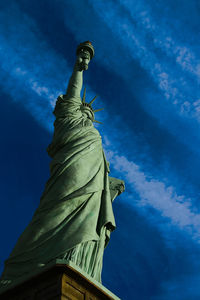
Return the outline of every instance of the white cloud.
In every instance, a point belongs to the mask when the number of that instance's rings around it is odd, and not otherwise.
[[[114,4],[103,0],[97,2],[89,1],[95,12],[109,28],[114,36],[118,38],[126,50],[127,54],[122,61],[120,60],[121,68],[117,67],[117,63],[113,64],[113,55],[106,59],[110,61],[109,66],[112,66],[114,71],[128,80],[130,80],[131,73],[128,66],[131,62],[131,58],[136,59],[152,78],[158,87],[162,91],[168,105],[174,105],[173,109],[182,117],[182,105],[188,98],[192,105],[200,96],[199,90],[197,84],[200,79],[199,74],[199,70],[200,60],[195,55],[190,48],[177,42],[174,38],[170,28],[166,27],[164,22],[157,24],[151,15],[149,7],[147,3],[133,3],[130,1],[118,1],[130,12],[129,16],[121,9],[117,2]],[[199,118],[191,105],[191,110],[184,111],[184,117],[188,118],[192,118],[199,122]],[[162,58],[156,52],[159,47],[165,54]],[[143,108],[147,107],[147,101],[150,101],[152,106],[152,100],[145,99]],[[153,48],[149,46],[148,36],[154,44]],[[188,75],[194,75],[193,82]],[[148,109],[148,113],[153,113],[153,108],[151,112]],[[154,105],[156,105],[156,100],[154,97]],[[196,80],[196,85],[194,85],[194,80]],[[178,68],[178,64],[182,69]],[[129,56],[129,61],[126,60]],[[173,60],[169,59],[171,56]],[[78,34],[75,30],[75,34]]]
[[[52,117],[51,108],[59,94],[64,92],[60,90],[60,86],[66,88],[67,82],[67,78],[69,75],[69,69],[66,61],[59,55],[47,44],[33,20],[21,11],[15,2],[8,8],[2,9],[0,13],[0,17],[2,21],[0,29],[0,37],[1,47],[0,51],[1,55],[1,68],[0,77],[3,83],[2,87],[11,97],[14,101],[21,102],[23,98],[22,95],[26,96],[26,102],[23,104],[30,113],[49,130],[53,130],[48,122]]]
[[[184,195],[177,195],[174,187],[170,186],[166,186],[163,182],[152,178],[148,178],[145,173],[141,171],[139,166],[133,162],[128,160],[125,156],[119,155],[117,151],[109,150],[109,147],[105,147],[107,148],[106,154],[108,159],[111,163],[113,168],[115,168],[121,175],[127,183],[131,185],[132,189],[138,193],[140,199],[138,200],[132,199],[132,205],[139,208],[141,207],[145,208],[152,207],[160,213],[162,217],[167,218],[170,224],[176,226],[181,230],[183,230],[192,235],[195,240],[199,241],[200,237],[200,214],[193,211],[191,199],[187,199]]]

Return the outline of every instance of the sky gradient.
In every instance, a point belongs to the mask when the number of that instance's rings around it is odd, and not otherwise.
[[[111,241],[105,252],[103,274],[103,284],[124,300],[136,299],[143,300],[200,300],[200,182],[199,178],[200,162],[200,46],[199,42],[200,14],[200,3],[194,0],[166,0],[162,1],[126,0],[65,0],[15,1],[8,0],[0,3],[0,46],[1,140],[0,155],[2,174],[0,183],[1,189],[1,207],[0,216],[1,238],[0,256],[1,272],[5,261],[14,246],[18,237],[30,220],[39,203],[44,186],[49,176],[49,158],[45,150],[51,141],[53,130],[53,109],[57,96],[65,93],[75,59],[76,48],[79,43],[89,39],[95,47],[95,56],[84,75],[84,85],[87,90],[86,99],[91,100],[97,93],[96,108],[105,107],[104,111],[97,113],[96,119],[102,121],[105,125],[95,125],[101,133],[107,158],[111,165],[111,176],[123,179],[126,185],[126,192],[115,200],[114,206],[117,228],[111,237]]]

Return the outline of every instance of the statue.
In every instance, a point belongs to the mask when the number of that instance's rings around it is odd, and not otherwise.
[[[50,166],[50,178],[47,182],[39,205],[30,223],[19,238],[11,254],[5,262],[5,267],[1,279],[1,284],[9,284],[20,278],[28,276],[32,270],[41,268],[54,259],[59,258],[73,262],[93,278],[101,282],[102,261],[104,249],[108,243],[111,233],[115,228],[115,221],[112,208],[112,200],[124,190],[124,182],[108,176],[109,166],[102,148],[101,136],[92,123],[97,122],[94,118],[94,113],[100,110],[93,110],[92,105],[95,98],[89,103],[85,102],[86,95],[85,90],[82,101],[80,96],[82,85],[83,71],[88,69],[88,65],[94,54],[94,48],[89,41],[80,44],[77,49],[77,58],[72,75],[70,79],[66,94],[58,97],[54,111],[56,119],[54,123],[55,130],[52,142],[46,150],[52,159]]]

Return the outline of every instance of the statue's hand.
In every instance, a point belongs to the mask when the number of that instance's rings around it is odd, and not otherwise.
[[[90,61],[90,53],[85,49],[83,49],[78,53],[77,57],[76,66],[78,67],[79,71],[87,70],[88,69],[88,65]]]

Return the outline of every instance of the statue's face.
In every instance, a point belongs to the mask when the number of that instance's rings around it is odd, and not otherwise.
[[[94,115],[90,108],[82,106],[81,108],[82,114],[82,115],[86,117],[92,121],[94,120]]]

